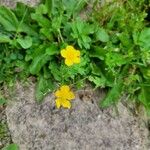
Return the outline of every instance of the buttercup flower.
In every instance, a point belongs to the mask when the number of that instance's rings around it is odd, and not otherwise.
[[[55,96],[58,98],[54,101],[56,101],[56,107],[59,108],[62,106],[66,108],[71,108],[71,105],[70,100],[74,99],[75,97],[74,93],[70,90],[69,86],[65,85],[61,86],[60,90],[58,90],[55,92]]]
[[[80,51],[75,49],[74,47],[69,45],[69,46],[66,47],[66,49],[62,49],[61,52],[61,56],[65,58],[65,64],[68,66],[70,66],[74,64],[75,63],[80,63]]]

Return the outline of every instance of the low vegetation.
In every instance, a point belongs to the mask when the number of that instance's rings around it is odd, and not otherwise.
[[[33,76],[36,77],[36,101],[41,102],[46,94],[55,90],[64,85],[78,89],[84,87],[85,83],[89,82],[93,85],[93,89],[100,88],[105,88],[107,91],[107,95],[100,103],[101,108],[116,104],[121,96],[125,93],[132,100],[136,103],[144,105],[148,113],[150,113],[150,102],[149,98],[150,86],[150,24],[148,14],[149,2],[145,0],[114,0],[103,4],[97,0],[92,1],[88,0],[43,0],[39,6],[32,8],[19,2],[14,10],[0,5],[0,78],[1,90],[5,84],[9,87],[13,85],[18,80],[25,80],[29,77]],[[76,56],[74,55],[61,54],[69,45],[77,51]],[[74,58],[72,62],[67,62],[70,58]],[[1,103],[5,103],[3,97]],[[78,57],[78,60],[73,57]]]

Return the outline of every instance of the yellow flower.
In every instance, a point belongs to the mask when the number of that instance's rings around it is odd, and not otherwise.
[[[70,90],[69,86],[65,85],[64,85],[62,86],[61,87],[59,91],[58,89],[55,93],[56,98],[57,96],[56,103],[56,107],[59,108],[62,106],[66,108],[71,108],[71,105],[70,100],[74,99],[75,97],[74,93]]]
[[[75,49],[73,46],[67,46],[66,49],[62,49],[61,52],[61,56],[65,58],[65,64],[68,66],[70,66],[74,64],[75,63],[80,63],[80,51]]]

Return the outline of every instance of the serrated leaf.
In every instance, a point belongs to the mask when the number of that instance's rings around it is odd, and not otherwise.
[[[80,18],[76,18],[78,19],[74,22],[70,24],[70,25],[72,29],[72,31],[71,36],[75,39],[77,40],[78,44],[80,47],[80,48],[85,47],[86,49],[90,49],[90,44],[92,40],[90,36],[90,34],[93,34],[94,32],[94,27],[86,22],[82,21]]]
[[[102,87],[100,88],[104,88],[106,84],[106,78],[94,76],[89,76],[88,80],[89,78],[89,82],[90,81],[94,83],[95,84],[95,88]]]
[[[27,49],[31,47],[32,45],[32,38],[28,36],[24,37],[26,38],[18,38],[17,41],[21,46],[22,48]]]
[[[119,53],[114,52],[110,52],[106,54],[106,59],[105,57],[106,65],[107,65],[112,68],[115,67],[120,66],[127,63],[128,61],[129,60],[125,58],[124,55],[123,55]]]
[[[150,28],[147,28],[143,29],[139,36],[138,44],[143,48],[149,50],[150,48]]]
[[[129,34],[125,32],[122,33],[118,35],[118,36],[123,46],[128,47],[126,48],[131,48],[133,43],[131,38]]]
[[[48,11],[46,6],[44,4],[40,4],[36,9],[37,14],[47,14]]]

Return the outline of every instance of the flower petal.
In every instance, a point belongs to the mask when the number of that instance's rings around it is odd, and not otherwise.
[[[81,58],[78,57],[74,58],[74,63],[80,63],[80,59]]]
[[[59,90],[58,89],[55,93],[56,98],[57,97],[61,97],[61,91]]]
[[[61,99],[57,98],[59,99],[56,99],[55,103],[56,101],[56,107],[59,108],[60,108],[61,104]]]
[[[65,59],[65,64],[68,66],[74,65],[73,64],[72,60],[68,59]]]
[[[66,96],[67,101],[68,100],[71,100],[75,98],[75,96],[73,92],[69,91]]]
[[[80,52],[81,51],[77,50],[75,51],[75,55],[79,57],[80,56]]]
[[[64,85],[63,86],[62,85],[60,89],[62,93],[67,92],[69,92],[70,88],[68,87],[70,86]]]
[[[67,100],[63,100],[61,104],[64,108],[69,108],[70,110],[71,106],[71,103]]]
[[[75,50],[73,46],[69,45],[66,47],[67,52],[68,51],[74,51]]]
[[[64,49],[62,49],[61,52],[61,56],[65,58],[67,55],[67,51]]]

